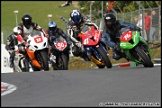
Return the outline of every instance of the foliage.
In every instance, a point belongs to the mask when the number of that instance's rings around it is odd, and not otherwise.
[[[161,1],[116,1],[114,5],[114,9],[117,13],[124,12],[128,12],[138,10],[140,7],[137,2],[141,2],[139,3],[145,8],[151,8],[149,7],[153,8],[156,7],[161,6]],[[102,1],[94,1],[92,7],[92,14],[95,16],[92,16],[96,19],[101,18],[101,14],[102,4],[101,6]],[[85,9],[81,9],[81,13],[82,12],[85,14],[90,14],[90,2],[83,1],[79,1],[79,4],[81,8],[85,7],[83,8]],[[105,14],[107,11],[107,5],[106,7],[107,1],[103,1],[103,10]]]

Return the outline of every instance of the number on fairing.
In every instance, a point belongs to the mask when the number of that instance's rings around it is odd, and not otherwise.
[[[58,43],[58,45],[57,43],[58,47],[65,47],[64,43]]]
[[[100,35],[96,30],[95,33],[94,39],[98,41],[98,39],[100,36]]]
[[[40,36],[36,37],[34,39],[36,43],[39,43],[43,41],[42,37]]]
[[[127,40],[132,36],[129,34],[127,34],[123,36],[125,40]]]
[[[96,30],[95,32],[95,36],[98,37],[99,37],[99,34]]]
[[[88,44],[88,39],[89,38],[85,39],[83,43],[84,45]]]
[[[66,42],[56,42],[58,43],[54,43],[55,47],[58,49],[62,50],[67,47],[67,46]]]

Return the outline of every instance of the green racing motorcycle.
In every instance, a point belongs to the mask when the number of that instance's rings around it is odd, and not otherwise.
[[[144,67],[152,67],[154,66],[152,60],[151,62],[151,57],[150,50],[149,46],[145,40],[141,35],[139,31],[135,30],[131,30],[129,27],[126,27],[122,28],[119,32],[119,33],[118,37],[120,41],[119,43],[121,51],[121,52],[125,54],[125,55],[129,60],[130,61],[136,62],[138,64],[143,64]]]

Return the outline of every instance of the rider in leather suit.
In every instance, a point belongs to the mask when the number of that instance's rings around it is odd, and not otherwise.
[[[58,28],[56,23],[54,21],[50,21],[52,22],[49,22],[47,32],[49,36],[49,37],[48,41],[50,46],[52,46],[53,42],[54,39],[55,41],[55,39],[60,37],[61,36],[65,39],[69,47],[70,47],[71,43],[70,38],[64,33],[62,29]]]
[[[78,35],[84,27],[84,26],[88,26],[86,25],[90,26],[93,25],[97,30],[98,28],[98,26],[94,23],[93,23],[85,16],[80,13],[80,11],[76,10],[72,10],[70,14],[70,19],[67,30],[68,30],[68,35],[69,35],[71,40],[74,45],[73,47],[72,45],[72,52],[74,56],[78,56],[82,57],[85,61],[89,61],[89,59],[86,54],[82,45],[81,46],[81,41],[79,37],[78,36]]]
[[[115,17],[114,13],[108,13],[104,15],[105,28],[104,30],[105,34],[102,36],[104,37],[108,40],[106,41],[107,45],[113,49],[113,54],[112,58],[116,60],[118,60],[123,57],[120,49],[119,42],[119,38],[116,38],[116,36],[117,36],[120,29],[124,27],[130,27],[130,29],[135,30],[136,30],[140,31],[141,29],[133,24],[120,21],[121,20],[116,20],[116,15]],[[126,56],[125,58],[129,61],[129,60]]]
[[[7,42],[5,48],[9,53],[10,55],[10,61],[9,59],[10,63],[10,64],[11,69],[14,65],[13,60],[14,62],[15,50],[15,45],[19,44],[18,43],[15,35],[17,34],[13,32],[13,33],[8,36],[7,38]]]
[[[19,30],[18,35],[22,37],[23,39],[23,40],[19,42],[23,44],[19,44],[18,47],[20,53],[24,54],[25,52],[24,48],[24,44],[26,40],[28,35],[34,31],[32,30],[38,30],[43,32],[45,36],[49,37],[48,36],[48,35],[45,30],[40,27],[37,23],[33,22],[32,21],[32,17],[28,14],[24,14],[22,17],[22,22],[17,26],[18,28],[18,32]]]

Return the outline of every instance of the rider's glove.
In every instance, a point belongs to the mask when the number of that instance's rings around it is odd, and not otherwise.
[[[47,34],[45,34],[45,37],[49,38],[49,35]]]
[[[69,47],[71,45],[71,41],[69,41],[67,43]]]
[[[80,49],[82,45],[81,46],[81,42],[76,42],[75,45],[77,45]]]
[[[55,36],[50,36],[49,39],[51,42],[54,38],[55,40]]]
[[[8,51],[10,55],[15,52],[13,51],[15,50],[8,50]]]
[[[135,29],[136,30],[140,32],[141,30],[141,28],[136,26]]]
[[[28,43],[27,42],[23,40],[24,41],[20,44],[23,46],[28,46]]]

